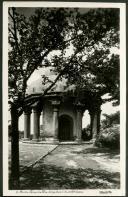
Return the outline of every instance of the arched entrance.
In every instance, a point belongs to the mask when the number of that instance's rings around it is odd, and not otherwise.
[[[73,121],[71,117],[67,115],[63,115],[59,117],[59,135],[58,137],[60,141],[72,141],[73,139]]]

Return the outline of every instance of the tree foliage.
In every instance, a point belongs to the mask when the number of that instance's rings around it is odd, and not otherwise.
[[[27,86],[27,82],[35,70],[41,67],[45,66],[45,62],[47,62],[46,58],[50,52],[57,50],[62,50],[67,47],[68,43],[65,38],[66,35],[68,35],[69,29],[68,31],[69,25],[68,16],[70,16],[70,12],[66,11],[66,9],[37,9],[33,15],[29,18],[25,17],[25,16],[18,13],[15,8],[10,8],[9,11],[9,63],[8,61],[9,67],[9,96],[12,102],[17,101],[17,105],[22,106],[23,104]]]
[[[75,84],[78,90],[80,88],[90,91],[94,92],[100,96],[105,95],[103,94],[109,93],[111,97],[110,101],[111,100],[115,100],[116,105],[119,103],[119,57],[118,53],[119,45],[119,9],[96,9],[88,12],[88,13],[81,15],[78,13],[76,16],[74,25],[75,29],[72,34],[75,38],[71,43],[72,49],[72,53],[68,56],[65,51],[59,56],[55,55],[52,60],[48,62],[48,65],[55,68],[56,72],[63,73],[63,76],[68,79],[68,84]],[[112,52],[115,48],[116,53]]]
[[[116,124],[120,124],[120,112],[118,111],[109,115],[107,114],[103,114],[105,118],[105,119],[102,120],[101,124],[102,128],[105,128],[110,127]]]
[[[29,18],[26,17],[17,13],[15,8],[9,8],[9,42],[10,46],[9,51],[9,95],[11,98],[17,98],[19,105],[23,104],[27,86],[27,82],[34,71],[40,67],[50,66],[57,73],[57,77],[54,82],[50,82],[52,87],[62,76],[67,78],[69,84],[75,84],[79,87],[98,92],[101,96],[106,93],[111,93],[117,99],[119,99],[119,55],[110,54],[110,47],[119,47],[119,9],[90,9],[87,13],[83,12],[79,9],[68,9],[64,8],[52,9],[46,9],[42,8],[36,10],[34,15]],[[53,50],[55,55],[51,55],[49,60],[48,56]],[[55,51],[60,52],[57,56]],[[44,80],[45,76],[43,76]]]

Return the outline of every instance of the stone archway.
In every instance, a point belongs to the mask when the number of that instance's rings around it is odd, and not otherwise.
[[[61,115],[59,118],[59,130],[58,137],[59,141],[72,141],[73,139],[73,119],[68,115]]]

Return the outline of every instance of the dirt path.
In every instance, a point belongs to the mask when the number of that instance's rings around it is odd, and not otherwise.
[[[49,155],[47,157],[44,161],[44,164],[48,164],[49,163],[58,167],[68,168],[70,167],[76,169],[80,168],[83,169],[91,168],[94,170],[102,169],[103,170],[107,170],[113,172],[119,172],[120,165],[119,164],[119,153],[118,155],[115,151],[115,154],[111,152],[106,149],[100,149],[92,147],[92,145],[73,145],[75,146],[69,145],[61,145],[53,152]]]
[[[105,188],[110,189],[119,188],[119,182],[120,177],[119,170],[119,155],[118,151],[113,151],[106,149],[101,149],[92,147],[92,145],[59,145],[54,151],[49,154],[43,159],[42,159],[35,165],[31,168],[27,169],[22,175],[21,180],[21,189],[96,189],[100,188],[101,189]],[[112,167],[113,165],[114,163],[114,167]]]
[[[38,144],[32,144],[19,142],[19,155],[20,167],[20,171],[21,173],[24,169],[25,168],[34,164],[39,160],[48,154],[49,154],[49,152],[53,151],[57,146],[58,145]],[[11,158],[11,145],[10,142],[8,146],[9,150],[9,172],[10,174]]]

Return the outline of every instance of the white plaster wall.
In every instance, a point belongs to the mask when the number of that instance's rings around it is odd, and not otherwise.
[[[43,114],[43,119],[44,129],[43,136],[52,137],[54,136],[53,128],[52,124],[53,126],[53,107],[49,101],[47,101],[44,103]],[[61,103],[59,109],[59,116],[63,115],[66,114],[64,115],[69,115],[73,120],[73,136],[76,136],[76,112],[74,107],[72,103],[64,102],[66,103]]]
[[[52,134],[54,134],[52,129],[53,129],[52,125],[53,121],[53,107],[50,102],[51,101],[47,101],[44,103],[43,112],[43,120],[44,130],[43,135],[45,136],[49,136],[50,137],[55,136]]]

